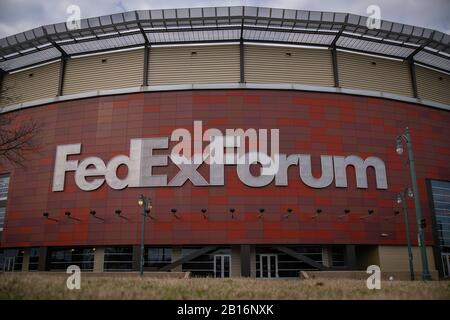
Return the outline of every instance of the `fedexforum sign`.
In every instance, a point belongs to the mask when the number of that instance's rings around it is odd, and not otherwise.
[[[201,121],[194,121],[194,140],[187,129],[177,129],[173,131],[170,140],[177,143],[168,155],[154,154],[154,151],[169,148],[169,137],[137,139],[131,139],[129,155],[115,156],[106,163],[98,157],[88,157],[82,160],[68,160],[69,156],[80,155],[82,143],[57,146],[53,182],[53,191],[64,191],[66,172],[75,171],[75,183],[81,190],[88,191],[97,190],[105,181],[113,189],[119,190],[129,187],[150,187],[181,186],[189,180],[194,186],[224,186],[224,165],[236,165],[237,176],[245,185],[253,187],[263,187],[275,181],[275,186],[288,186],[288,166],[299,166],[299,176],[303,183],[312,188],[326,188],[334,182],[336,187],[347,187],[347,166],[353,166],[356,174],[356,187],[367,188],[367,167],[374,167],[377,189],[387,189],[387,181],[385,165],[381,159],[372,156],[365,159],[355,155],[343,156],[320,155],[322,172],[320,177],[313,177],[311,165],[311,154],[294,154],[288,155],[279,153],[279,129],[270,129],[270,157],[268,153],[268,129],[227,129],[225,135],[218,129],[209,129],[203,132]],[[168,166],[169,159],[179,168],[179,172],[168,182],[167,175],[153,174],[153,168]],[[209,182],[197,171],[203,163],[209,164]],[[119,178],[117,174],[119,166],[126,166],[129,171],[125,178]],[[250,167],[257,163],[261,168],[259,175],[253,175]],[[203,149],[203,142],[209,142],[208,146]],[[193,140],[193,154],[191,149]]]

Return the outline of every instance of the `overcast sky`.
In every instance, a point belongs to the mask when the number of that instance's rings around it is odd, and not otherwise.
[[[236,5],[259,6],[308,10],[330,11],[354,13],[367,16],[367,6],[372,5],[379,5],[382,19],[431,28],[445,32],[450,34],[450,0],[320,0],[221,0],[133,0],[0,0],[0,38],[34,28],[42,25],[66,21],[69,15],[66,11],[68,6],[72,4],[78,5],[81,10],[81,18],[85,18],[133,10],[148,9],[196,7],[215,6],[232,6]]]

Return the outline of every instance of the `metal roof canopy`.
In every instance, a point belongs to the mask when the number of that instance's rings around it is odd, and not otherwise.
[[[450,73],[450,35],[435,30],[381,20],[381,29],[369,29],[366,25],[367,17],[352,14],[257,7],[235,6],[233,7],[214,7],[133,11],[81,20],[81,28],[76,30],[68,30],[66,23],[61,23],[43,26],[0,39],[0,69],[8,72],[71,56],[149,45],[168,44],[180,44],[237,41],[316,46],[341,49],[412,61]]]

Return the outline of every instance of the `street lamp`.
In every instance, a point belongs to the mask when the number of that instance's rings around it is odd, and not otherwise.
[[[425,244],[424,227],[422,223],[422,215],[419,194],[416,175],[414,159],[411,136],[407,126],[404,134],[398,136],[397,139],[396,151],[400,156],[403,152],[403,146],[402,141],[403,139],[406,143],[408,154],[408,159],[410,170],[412,185],[412,192],[414,197],[414,201],[416,213],[416,222],[418,226],[418,236],[419,246],[421,254],[422,266],[422,280],[431,280],[431,276],[429,271],[428,262]]]
[[[413,259],[411,243],[408,216],[406,198],[406,194],[411,198],[414,196],[410,187],[407,188],[403,189],[397,196],[397,202],[398,204],[402,204],[402,209],[404,217],[404,221],[406,230],[406,234],[408,250],[408,257],[410,274],[410,278],[412,281],[415,280],[413,265]]]
[[[144,244],[145,232],[145,219],[150,212],[152,208],[152,204],[151,199],[141,194],[138,200],[138,203],[141,208],[142,206],[142,216],[141,237],[141,245],[140,266],[140,274],[141,278],[143,276],[144,266],[145,261],[144,260],[145,242]]]

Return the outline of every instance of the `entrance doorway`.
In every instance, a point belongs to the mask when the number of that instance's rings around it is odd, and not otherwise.
[[[260,263],[261,277],[264,278],[277,278],[278,276],[278,258],[276,254],[261,254],[260,257]]]
[[[231,255],[215,255],[214,258],[214,274],[216,278],[226,278],[230,277],[231,257]]]

